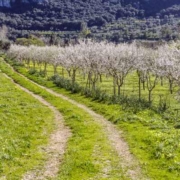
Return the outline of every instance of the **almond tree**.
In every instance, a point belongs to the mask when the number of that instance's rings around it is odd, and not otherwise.
[[[60,51],[58,47],[54,46],[49,46],[51,47],[47,46],[44,46],[46,47],[42,47],[42,57],[44,65],[44,72],[46,75],[47,71],[47,65],[49,64],[53,66],[54,68],[54,73],[56,73],[57,67],[56,65],[58,64],[54,64],[54,61],[53,61],[57,56]]]
[[[64,59],[62,58],[64,58],[63,53],[64,55],[64,48],[60,47],[58,47],[54,46],[54,53],[52,58],[51,59],[50,64],[53,66],[54,70],[54,75],[57,75],[57,70],[58,66],[61,66],[63,70],[62,63]]]
[[[145,76],[147,68],[146,60],[148,52],[148,49],[143,47],[137,47],[137,52],[135,60],[133,65],[134,69],[135,70],[136,70],[138,78],[138,92],[139,100],[141,100],[141,93],[142,95],[141,90],[142,89],[141,85],[143,82],[143,87],[144,91],[145,89],[146,76]]]
[[[69,76],[71,77],[72,86],[74,87],[76,79],[76,76],[77,70],[81,68],[82,64],[83,55],[82,52],[82,47],[80,45],[76,45],[76,46],[71,45],[69,46],[64,48],[64,50],[63,54],[59,55],[59,59],[61,59],[61,65],[69,72]],[[70,73],[72,70],[72,76]]]
[[[8,54],[10,57],[10,58],[14,59],[15,57],[18,61],[22,62],[26,57],[27,49],[28,51],[27,47],[22,46],[18,45],[11,45],[10,50],[9,48]]]
[[[172,95],[173,92],[173,86],[177,78],[177,76],[179,73],[179,60],[180,56],[179,51],[177,48],[172,48],[167,45],[166,45],[158,48],[159,58],[158,57],[159,67],[161,74],[162,77],[166,77],[168,79],[169,85],[169,90]]]
[[[157,66],[157,55],[158,57],[157,51],[150,49],[149,48],[147,52],[146,50],[145,61],[144,60],[145,66],[146,67],[144,73],[145,71],[146,82],[148,93],[148,98],[150,104],[152,101],[152,92],[153,90],[157,84],[159,76],[159,72]]]
[[[86,89],[88,86],[89,90],[91,87],[93,91],[96,89],[96,84],[98,81],[99,76],[101,75],[104,69],[104,60],[105,60],[104,56],[106,48],[105,44],[106,44],[105,42],[97,43],[93,41],[89,40],[86,42],[82,42],[80,43],[84,46],[83,51],[83,61],[82,66],[84,74],[88,74],[86,86]],[[92,84],[92,87],[91,86]]]
[[[133,63],[135,59],[135,47],[134,45],[124,44],[120,44],[120,45],[109,47],[111,49],[109,49],[107,57],[109,61],[107,65],[107,69],[112,77],[113,77],[113,84],[114,88],[113,89],[114,95],[116,95],[116,85],[118,89],[118,96],[120,96],[121,92],[121,88],[128,73],[129,73],[133,66]]]

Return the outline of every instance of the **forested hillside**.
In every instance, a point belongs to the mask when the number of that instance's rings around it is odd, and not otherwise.
[[[180,14],[180,4],[179,0],[6,0],[0,0],[0,24],[6,24],[10,30],[9,36],[12,40],[18,37],[26,36],[30,33],[43,34],[47,35],[54,30],[60,38],[67,38],[71,37],[76,38],[80,36],[87,37],[95,37],[99,39],[106,39],[117,42],[134,39],[149,39],[153,40],[164,39],[173,39],[178,38],[178,25]]]

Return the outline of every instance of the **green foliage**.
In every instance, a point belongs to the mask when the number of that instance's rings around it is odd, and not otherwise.
[[[178,37],[177,28],[177,24],[179,21],[179,0],[141,0],[137,1],[133,0],[89,0],[63,1],[51,0],[49,4],[48,1],[43,1],[41,5],[34,3],[37,1],[30,0],[26,1],[18,0],[7,0],[7,3],[11,1],[12,8],[1,7],[0,23],[10,26],[8,36],[13,40],[20,36],[21,37],[26,37],[29,33],[40,34],[45,34],[45,37],[51,38],[52,30],[65,40],[71,38],[73,39],[79,36],[87,37],[92,36],[98,39],[105,39],[117,42],[127,41],[131,39],[145,39],[154,40],[164,38],[168,40],[172,38],[174,39]],[[160,28],[164,29],[167,25],[171,30],[167,33],[160,33]],[[88,25],[88,30],[83,27],[86,21]],[[168,34],[172,32],[172,34]]]
[[[159,112],[163,112],[167,111],[170,107],[170,101],[166,95],[165,97],[161,98],[163,97],[160,97],[158,109]]]
[[[10,42],[8,41],[0,40],[0,50],[7,51],[10,47]]]
[[[93,99],[93,100],[104,101],[104,102],[109,100],[110,96],[105,92],[107,91],[104,91],[99,88],[95,88],[95,90],[93,90],[86,88],[82,87],[81,90],[81,95],[84,95],[85,97],[89,97]]]
[[[41,70],[39,71],[34,68],[30,68],[28,72],[30,75],[34,75],[42,77],[46,77],[46,72],[43,70]],[[17,67],[18,67],[18,66],[17,65]]]
[[[36,74],[37,72],[37,70],[33,68],[32,68],[28,71],[30,75]]]
[[[72,92],[73,93],[78,93],[80,92],[82,88],[76,83],[75,82],[73,86],[72,84],[73,83],[69,80],[62,77],[58,75],[55,75],[51,77],[50,80],[52,80],[54,84],[57,84],[55,85],[61,88],[65,88],[67,90]]]
[[[174,126],[175,129],[180,129],[180,122],[177,122]]]
[[[37,70],[37,69],[33,67],[34,68],[31,67],[28,71],[28,72],[30,75],[34,75],[38,77],[42,77],[45,78],[46,76],[46,71],[44,70]],[[18,69],[19,65],[18,64],[14,64],[16,65],[13,65],[16,70],[18,71],[19,67]]]
[[[40,70],[38,74],[40,75],[38,76],[45,77],[46,77],[46,71],[44,70]]]
[[[37,38],[38,37],[33,36],[29,36],[29,38],[17,38],[15,42],[16,44],[26,46],[34,45],[39,46],[44,46],[45,45],[43,41],[42,40]]]

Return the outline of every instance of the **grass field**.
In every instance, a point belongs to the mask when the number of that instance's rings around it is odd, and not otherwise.
[[[179,104],[174,98],[174,94],[170,96],[171,105],[171,109],[161,114],[159,114],[151,109],[142,109],[138,111],[134,112],[132,108],[125,108],[121,105],[115,105],[106,103],[102,103],[88,99],[84,97],[79,94],[72,94],[68,92],[63,89],[58,88],[51,82],[46,79],[36,75],[34,76],[28,74],[28,69],[22,67],[18,69],[22,73],[40,84],[44,85],[56,91],[66,95],[74,99],[87,105],[99,113],[103,114],[105,116],[119,128],[124,130],[124,137],[128,142],[130,146],[132,152],[139,160],[144,170],[149,176],[151,179],[160,180],[168,179],[177,180],[180,178],[180,144],[179,115],[174,112],[173,108],[179,108]],[[158,102],[157,97],[158,99],[159,93],[169,94],[167,88],[163,87],[167,87],[167,82],[162,88],[159,84],[155,89],[154,94],[155,102]],[[134,88],[137,86],[134,75],[127,78],[132,79],[132,83],[126,84],[125,88],[130,89],[129,92],[131,92],[134,84]],[[48,74],[50,77],[52,74],[52,68],[49,68],[50,72]],[[107,81],[107,88],[110,87],[110,81]],[[83,84],[79,78],[78,83]],[[164,92],[159,90],[164,89]],[[148,94],[145,92],[145,96]],[[106,89],[110,92],[111,90]]]
[[[121,163],[118,156],[111,146],[104,131],[103,131],[101,126],[93,120],[91,116],[76,106],[68,102],[49,93],[26,79],[22,77],[16,73],[1,59],[0,65],[0,69],[5,73],[12,78],[19,84],[31,91],[41,96],[55,107],[61,112],[64,117],[66,124],[70,127],[72,132],[72,136],[69,140],[66,152],[59,172],[58,179],[63,180],[82,180],[95,179],[100,180],[104,179],[117,180],[121,179],[123,180],[130,179],[124,175],[126,174],[121,167]],[[110,167],[108,173],[104,172],[109,165]],[[95,147],[99,148],[96,152]]]
[[[34,167],[42,165],[46,158],[45,157],[43,152],[39,148],[40,146],[44,146],[47,144],[49,135],[54,128],[53,120],[54,116],[52,112],[47,107],[43,105],[28,94],[24,92],[18,87],[13,84],[4,74],[0,72],[0,178],[19,180],[22,175],[29,170]]]
[[[153,91],[152,92],[152,98],[153,104],[157,107],[159,106],[160,100],[162,101],[172,110],[180,109],[180,104],[177,100],[176,98],[178,89],[179,89],[178,85],[174,83],[173,88],[173,94],[170,93],[168,80],[165,77],[162,81],[159,79],[157,84]],[[124,97],[128,97],[138,99],[138,77],[136,72],[130,72],[132,73],[128,74],[123,85],[121,89],[121,95]],[[102,76],[102,82],[98,81],[97,83],[97,87],[102,91],[106,92],[109,96],[113,94],[113,81],[111,77],[107,77],[103,75]],[[76,82],[83,87],[85,87],[87,79],[87,74],[85,78],[82,72],[77,72],[76,78]],[[143,90],[142,84],[141,87],[141,98],[145,100],[146,101],[148,101],[148,94],[147,85],[145,82],[145,90]],[[58,67],[57,69],[57,73],[61,76],[65,77],[66,79],[70,79],[70,78],[66,70],[62,71],[62,67]],[[52,66],[48,64],[47,69],[47,78],[52,76],[54,75],[54,71]],[[37,72],[43,72],[43,66],[41,65],[36,65],[36,68]],[[27,70],[30,71],[33,69],[33,65],[31,63],[30,66],[28,64]]]

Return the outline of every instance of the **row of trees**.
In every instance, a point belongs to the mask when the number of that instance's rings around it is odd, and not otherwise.
[[[169,82],[169,89],[170,93],[173,93],[173,86],[179,82],[180,78],[180,51],[174,43],[170,46],[166,44],[155,49],[147,48],[139,46],[135,43],[129,44],[125,43],[116,45],[112,43],[102,42],[98,43],[90,40],[81,41],[76,45],[70,45],[66,47],[49,46],[41,47],[31,46],[27,47],[16,45],[12,45],[9,51],[10,56],[26,63],[30,65],[30,62],[33,62],[34,69],[38,65],[43,65],[45,74],[47,71],[47,65],[50,64],[54,67],[54,74],[57,74],[57,67],[62,67],[62,71],[67,70],[72,86],[74,86],[76,82],[77,73],[80,73],[82,77],[86,79],[86,88],[95,91],[97,87],[97,83],[103,81],[101,80],[105,77],[112,79],[113,93],[114,96],[120,96],[122,86],[123,86],[127,76],[131,73],[136,73],[138,78],[138,89],[139,99],[142,99],[142,90],[146,88],[148,91],[148,98],[150,103],[152,100],[152,93],[158,82],[162,85],[164,80]]]

